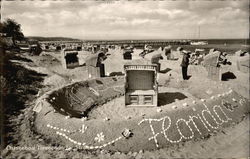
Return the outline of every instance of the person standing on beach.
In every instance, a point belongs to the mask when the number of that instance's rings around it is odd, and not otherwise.
[[[189,62],[190,52],[188,51],[183,50],[182,53],[183,51],[183,58],[181,63],[182,71],[182,76],[184,80],[188,80],[188,78],[187,74]]]

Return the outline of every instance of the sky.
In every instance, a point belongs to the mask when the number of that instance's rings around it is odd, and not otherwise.
[[[85,1],[77,0],[75,1],[2,1],[2,7],[1,9],[2,19],[11,18],[21,24],[22,30],[25,36],[68,37],[83,39],[105,39],[109,40],[122,39],[191,39],[198,38],[202,39],[213,38],[249,38],[249,0],[212,0],[192,1],[184,0],[144,1],[113,1],[109,0],[103,1]]]

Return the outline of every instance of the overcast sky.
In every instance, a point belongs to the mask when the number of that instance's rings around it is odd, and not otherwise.
[[[219,0],[205,1],[197,1],[179,0],[175,1],[169,0],[163,1],[112,1],[108,2],[88,1],[2,1],[2,19],[12,18],[22,25],[22,29],[25,36],[60,36],[84,39],[173,39],[190,39],[199,37],[199,25],[200,27],[200,38],[248,38],[249,32],[249,0],[241,0],[235,1],[231,0],[223,1]]]

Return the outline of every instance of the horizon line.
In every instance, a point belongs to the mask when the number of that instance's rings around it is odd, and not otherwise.
[[[249,36],[248,38],[175,38],[177,39],[171,38],[148,38],[129,39],[123,38],[125,39],[101,39],[103,38],[98,39],[92,38],[93,39],[89,38],[84,39],[80,38],[72,37],[54,36],[27,36],[25,37],[36,38],[66,38],[78,40],[87,41],[102,41],[104,40],[109,41],[113,41],[130,40],[136,40],[134,41],[139,40],[249,40]]]

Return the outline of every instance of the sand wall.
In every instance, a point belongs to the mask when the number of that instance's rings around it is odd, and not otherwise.
[[[181,109],[156,113],[150,117],[145,118],[139,117],[134,119],[121,121],[111,120],[110,121],[98,119],[85,120],[77,118],[67,118],[62,113],[54,112],[50,104],[44,105],[39,113],[37,113],[36,122],[36,127],[39,132],[46,135],[60,140],[62,145],[77,147],[80,149],[87,149],[94,150],[99,149],[116,150],[126,152],[130,151],[151,150],[169,146],[190,140],[197,140],[211,136],[214,132],[219,131],[242,120],[249,112],[249,101],[233,91],[229,91],[217,95],[210,99],[195,102],[198,104],[190,104],[185,109]],[[131,130],[132,134],[130,138],[125,138],[121,133],[126,129]]]
[[[101,80],[95,79],[81,82],[77,82],[73,84],[64,87],[51,92],[46,99],[47,102],[53,107],[55,112],[65,115],[68,115],[72,117],[76,117],[81,118],[79,117],[87,116],[88,111],[94,107],[98,105],[101,105],[110,100],[123,94],[124,93],[123,88],[123,77],[112,77],[110,78],[106,78]]]

